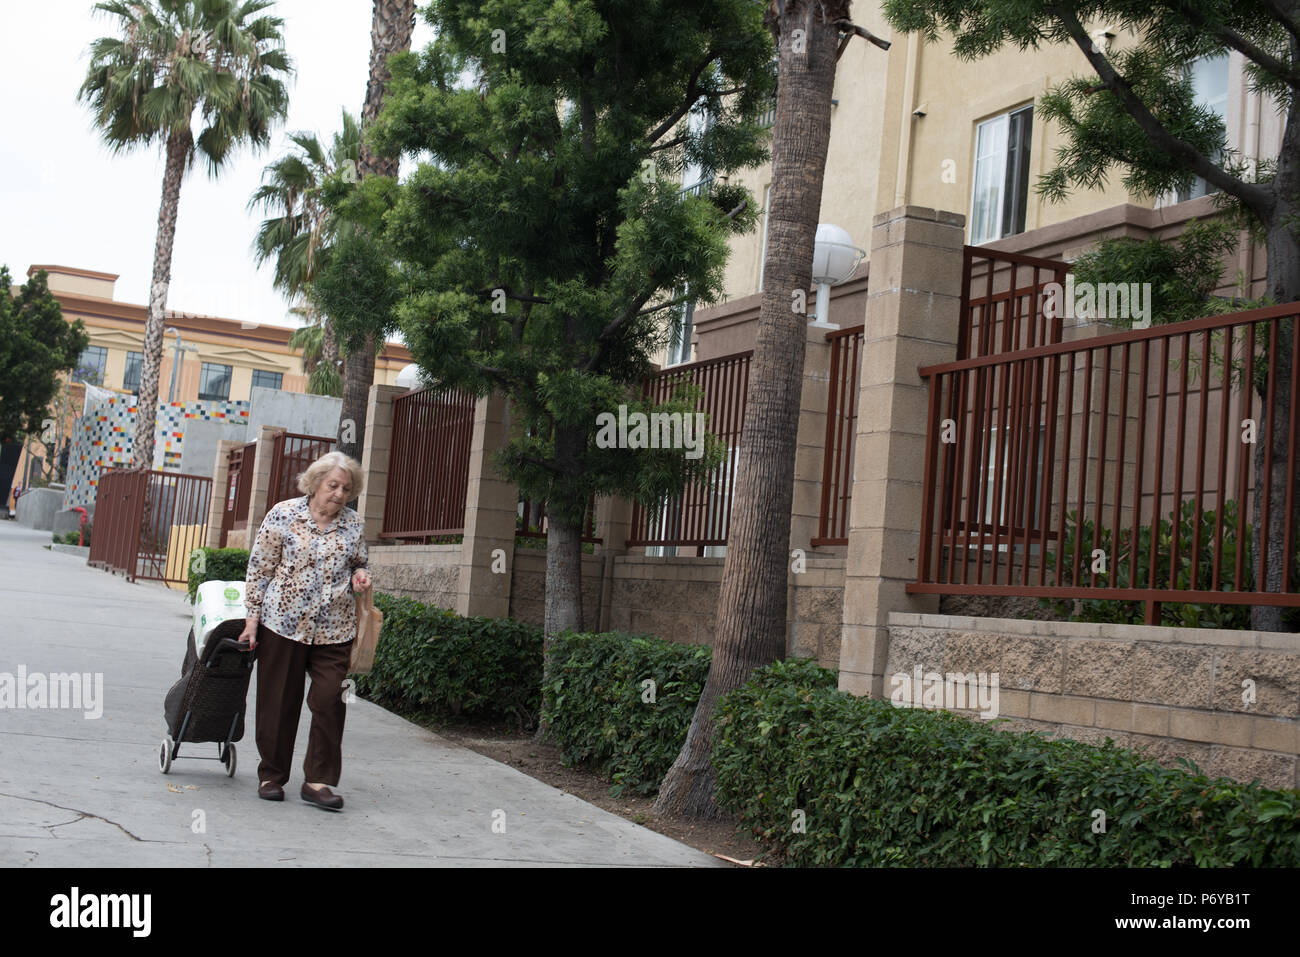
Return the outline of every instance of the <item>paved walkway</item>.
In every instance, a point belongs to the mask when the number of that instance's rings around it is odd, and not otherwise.
[[[102,717],[88,719],[81,710],[0,708],[0,866],[618,866],[725,866],[714,858],[628,821],[415,726],[367,701],[350,704],[344,741],[344,773],[338,789],[348,803],[340,814],[306,805],[297,795],[310,715],[304,703],[292,778],[282,804],[256,798],[256,751],[251,720],[237,751],[237,776],[228,779],[217,761],[184,760],[187,752],[216,755],[216,745],[185,745],[168,776],[160,773],[156,761],[164,730],[163,695],[179,675],[190,621],[184,594],[91,569],[79,558],[45,549],[51,537],[4,521],[0,523],[0,600],[6,612],[0,634],[0,683],[19,673],[102,672]],[[493,832],[493,821],[504,821],[505,833]]]

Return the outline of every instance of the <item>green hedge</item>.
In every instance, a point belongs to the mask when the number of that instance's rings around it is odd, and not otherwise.
[[[1300,791],[1270,789],[1163,767],[1126,749],[1008,731],[945,712],[893,707],[887,700],[854,697],[836,690],[835,674],[803,661],[786,661],[758,671],[748,685],[724,697],[718,706],[714,758],[718,772],[717,801],[753,827],[760,839],[782,851],[787,864],[823,866],[1300,866]],[[1106,813],[1106,832],[1093,832],[1096,808]],[[804,833],[795,830],[796,811],[804,811]]]
[[[544,712],[548,726],[548,740],[559,746],[565,763],[588,765],[615,782],[610,792],[616,796],[629,788],[643,794],[654,793],[680,751],[710,666],[711,652],[708,647],[684,645],[650,637],[633,637],[617,633],[597,634],[566,633],[552,639],[550,680],[544,690]],[[654,682],[653,690],[642,683],[649,679]]]
[[[375,604],[386,616],[372,672],[358,677],[357,692],[377,703],[409,711],[431,711],[438,714],[514,719],[523,728],[537,725],[542,679],[542,631],[538,627],[511,619],[469,618],[412,599],[375,592]]]
[[[188,591],[191,604],[196,600],[198,587],[204,582],[211,580],[222,581],[242,581],[246,578],[249,550],[240,548],[210,548],[204,547],[193,550],[189,559]]]

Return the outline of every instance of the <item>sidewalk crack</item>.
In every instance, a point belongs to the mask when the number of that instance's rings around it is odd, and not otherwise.
[[[77,820],[91,818],[103,821],[117,828],[133,840],[139,842],[150,842],[134,834],[118,823],[93,813],[74,808],[58,805],[48,801],[14,794],[0,793],[0,797],[6,797],[29,802],[43,804],[47,806],[77,814]],[[51,830],[56,827],[77,822],[73,820],[53,825],[43,825],[42,827]]]

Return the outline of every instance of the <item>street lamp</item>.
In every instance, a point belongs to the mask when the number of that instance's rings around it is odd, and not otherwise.
[[[177,371],[181,361],[181,351],[187,351],[198,352],[198,346],[191,344],[185,344],[178,329],[174,327],[169,327],[164,330],[164,337],[168,332],[176,334],[176,340],[174,351],[168,402],[170,405],[174,400],[177,377]]]
[[[829,322],[829,310],[830,288],[847,280],[851,277],[866,254],[865,250],[855,246],[849,233],[836,225],[823,223],[818,225],[815,240],[812,280],[817,284],[816,315],[812,326],[828,328],[839,328]]]

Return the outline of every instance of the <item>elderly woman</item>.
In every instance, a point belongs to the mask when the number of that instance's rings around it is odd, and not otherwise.
[[[305,495],[280,502],[265,515],[250,554],[246,579],[246,626],[240,637],[257,650],[256,742],[261,758],[258,774],[260,799],[283,801],[302,704],[305,674],[312,678],[307,700],[312,716],[301,793],[302,800],[327,810],[340,810],[344,799],[329,789],[337,785],[341,770],[341,742],[345,717],[342,683],[348,669],[357,624],[353,590],[363,591],[371,587],[363,525],[356,512],[344,504],[361,493],[363,474],[358,462],[338,451],[323,455],[298,477],[298,488]]]

